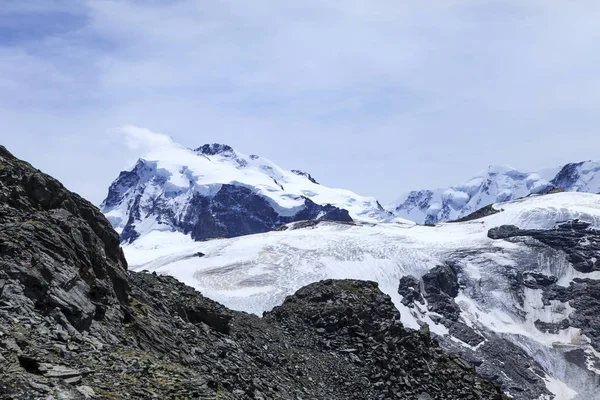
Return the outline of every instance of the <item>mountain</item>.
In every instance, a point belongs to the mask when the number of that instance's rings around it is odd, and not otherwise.
[[[586,161],[587,162],[571,163],[560,168],[558,173],[553,178],[551,182],[554,186],[566,191],[600,193],[600,162]]]
[[[231,308],[260,315],[278,305],[302,286],[325,279],[357,279],[377,282],[399,311],[403,325],[416,329],[427,325],[445,350],[457,353],[474,365],[479,373],[501,385],[502,389],[516,399],[574,399],[589,400],[600,399],[600,261],[600,195],[568,192],[528,197],[491,206],[489,215],[467,221],[430,226],[316,221],[291,223],[274,232],[198,243],[178,232],[153,232],[124,247],[131,269],[171,275]]]
[[[519,171],[507,166],[491,166],[463,184],[440,189],[412,191],[404,195],[386,208],[390,210],[397,216],[411,220],[421,224],[433,224],[462,218],[486,206],[534,194],[540,194],[558,190],[567,191],[600,193],[600,162],[589,162],[573,163],[553,169],[532,173]]]
[[[268,231],[283,224],[295,221],[323,219],[350,222],[354,220],[377,221],[403,221],[383,209],[374,198],[360,196],[347,190],[329,188],[320,184],[308,173],[297,170],[284,170],[268,160],[255,155],[248,156],[238,152],[229,146],[220,144],[208,144],[192,150],[172,142],[154,150],[139,160],[131,170],[122,172],[110,187],[108,195],[100,208],[120,234],[123,241],[130,242],[147,233],[155,230],[177,231],[190,234],[193,239],[200,240],[222,237],[232,237]]]
[[[416,331],[404,328],[390,297],[382,293],[375,282],[351,280],[328,280],[311,284],[297,291],[262,318],[228,309],[170,277],[128,271],[118,236],[100,211],[50,177],[14,157],[0,145],[0,399],[282,399],[462,399],[504,399],[498,387],[476,374],[470,364],[461,357],[444,353],[425,328]]]

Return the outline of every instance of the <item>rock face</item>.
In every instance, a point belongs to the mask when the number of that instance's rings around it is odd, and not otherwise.
[[[389,297],[381,293],[374,282],[349,281],[324,281],[305,287],[263,318],[229,310],[170,277],[127,272],[118,237],[104,217],[94,207],[53,180],[0,148],[0,399],[168,399],[302,399],[448,399],[502,399],[498,387],[480,378],[466,360],[445,354],[430,337],[426,328],[420,332],[405,330]]]
[[[159,224],[190,235],[195,240],[205,240],[215,238],[227,238],[265,232],[287,223],[305,220],[330,220],[352,222],[348,211],[329,205],[317,205],[308,198],[304,198],[304,207],[292,216],[280,216],[264,197],[258,195],[252,190],[244,186],[224,184],[214,196],[205,196],[195,193],[189,200],[182,214],[178,215],[176,210],[164,201],[157,199],[149,206],[144,206],[142,201],[143,193],[137,196],[129,218],[120,235],[121,241],[131,243],[139,237],[143,230],[138,227],[143,219],[139,215],[152,215]]]
[[[68,191],[57,181],[15,158],[4,148],[0,147],[0,280],[0,294],[4,298],[19,298],[23,306],[44,315],[55,314],[67,320],[77,330],[88,330],[94,320],[119,319],[120,312],[118,306],[128,302],[127,265],[112,227],[97,209],[77,195]]]
[[[417,308],[426,306],[428,311],[436,314],[432,318],[436,323],[440,323],[446,327],[450,336],[440,337],[443,346],[461,354],[464,358],[477,367],[477,371],[488,379],[496,381],[508,392],[520,399],[539,398],[540,395],[550,395],[539,376],[545,376],[542,367],[533,360],[519,347],[497,334],[481,327],[467,325],[460,318],[461,310],[455,299],[459,292],[459,276],[461,272],[455,264],[445,264],[432,269],[419,280],[413,277],[408,276],[401,279],[398,291],[403,297],[403,304],[410,308]],[[469,346],[461,346],[456,343],[456,338]]]
[[[555,249],[563,251],[567,254],[568,259],[576,270],[580,272],[587,273],[600,270],[600,261],[597,256],[600,251],[600,231],[589,229],[590,224],[576,220],[558,225],[556,229],[552,230],[528,230],[520,229],[514,226],[505,225],[492,229],[488,232],[488,236],[493,239],[506,239],[518,237],[530,237],[536,240]]]
[[[600,193],[600,162],[588,161],[575,163],[570,163],[563,166],[551,181],[554,186],[565,191],[574,191],[581,192]]]

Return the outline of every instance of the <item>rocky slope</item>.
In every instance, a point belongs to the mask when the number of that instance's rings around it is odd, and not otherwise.
[[[247,399],[463,399],[502,399],[498,388],[478,376],[469,363],[459,357],[445,354],[425,329],[418,331],[404,329],[392,301],[372,282],[347,280],[318,282],[303,288],[261,319],[253,315],[231,311],[172,278],[150,274],[129,272],[116,234],[98,210],[53,179],[18,160],[0,146],[0,399],[149,399]]]
[[[204,145],[194,150],[188,149],[175,143],[170,143],[147,154],[129,171],[123,171],[110,187],[108,195],[101,208],[125,242],[132,242],[141,236],[153,231],[176,231],[191,235],[194,240],[201,240],[222,237],[232,237],[268,231],[283,224],[295,221],[323,219],[341,221],[351,221],[355,219],[377,221],[400,220],[387,211],[373,198],[360,196],[347,190],[329,188],[320,184],[308,173],[297,170],[284,170],[270,161],[255,155],[248,156],[238,152],[229,146],[220,144]]]
[[[461,219],[491,204],[512,200],[534,194],[541,194],[556,191],[600,193],[600,162],[588,162],[572,163],[557,168],[536,172],[527,172],[519,171],[507,166],[491,166],[466,182],[462,184],[444,188],[412,191],[405,194],[392,204],[386,207],[396,215],[416,222],[420,224],[430,224]]]

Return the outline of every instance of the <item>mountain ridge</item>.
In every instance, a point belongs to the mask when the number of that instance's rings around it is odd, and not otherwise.
[[[318,183],[309,173],[299,170],[286,171],[268,160],[255,155],[247,156],[224,144],[207,144],[191,150],[172,142],[154,150],[138,160],[132,169],[121,172],[118,178],[111,184],[107,197],[101,205],[101,209],[121,235],[121,240],[130,242],[153,230],[173,230],[191,234],[194,239],[201,240],[219,237],[231,237],[268,231],[280,225],[294,221],[310,219],[389,221],[407,222],[384,210],[377,200],[371,197],[360,196],[348,190],[329,188]]]
[[[570,191],[600,193],[600,162],[585,161],[577,163],[571,163],[555,168],[546,169],[538,172],[523,172],[508,166],[498,165],[492,165],[480,172],[464,183],[443,188],[418,190],[414,190],[404,194],[397,200],[385,207],[398,216],[422,224],[433,224],[460,219],[485,207],[493,204],[524,197],[529,195],[544,194],[556,189]]]

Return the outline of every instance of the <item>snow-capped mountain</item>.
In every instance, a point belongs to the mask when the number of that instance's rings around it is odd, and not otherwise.
[[[375,198],[360,196],[348,190],[330,188],[319,184],[310,174],[297,170],[284,170],[268,160],[255,155],[245,155],[226,145],[218,144],[208,144],[193,150],[172,142],[152,151],[140,159],[132,169],[121,173],[111,186],[107,197],[100,208],[120,234],[123,241],[132,241],[149,232],[156,230],[177,231],[190,234],[193,239],[200,240],[221,237],[231,237],[268,231],[280,225],[294,221],[323,219],[349,222],[354,220],[377,221],[402,221],[383,209]]]
[[[402,196],[396,201],[387,207],[397,216],[411,220],[421,224],[433,224],[462,218],[488,205],[519,198],[534,194],[546,193],[552,190],[600,193],[600,162],[589,162],[573,163],[556,168],[531,173],[519,171],[507,166],[491,166],[463,184],[440,189],[412,191]]]
[[[560,168],[557,174],[553,177],[551,182],[554,186],[566,191],[579,192],[600,193],[600,162],[586,161],[587,162],[571,163]]]
[[[479,373],[501,383],[504,391],[518,399],[600,399],[600,302],[600,263],[597,256],[600,249],[600,195],[584,193],[558,193],[529,197],[492,206],[494,214],[471,221],[428,226],[377,223],[295,222],[277,231],[243,237],[197,242],[182,233],[154,231],[123,248],[131,268],[171,275],[231,308],[259,314],[283,302],[284,298],[306,284],[328,278],[347,278],[377,281],[382,290],[391,296],[405,326],[418,328],[426,322],[446,349],[460,353],[474,365]]]

